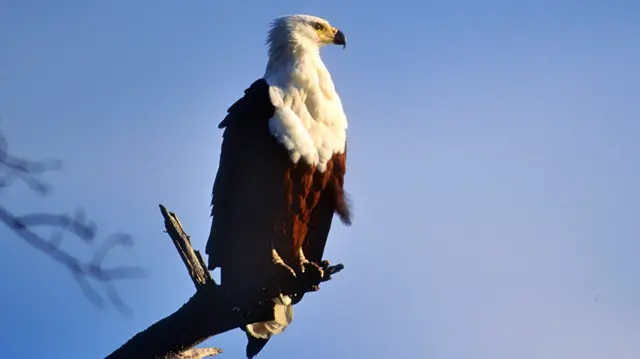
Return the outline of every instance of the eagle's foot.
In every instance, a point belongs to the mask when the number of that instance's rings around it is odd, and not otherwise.
[[[317,290],[319,289],[319,285],[324,277],[324,272],[323,263],[320,265],[309,261],[306,258],[301,248],[299,252],[300,262],[300,272],[305,276],[305,281],[309,283],[309,286]]]
[[[324,270],[322,267],[315,263],[308,261],[302,264],[303,268],[303,272],[310,282],[319,284],[324,276]]]
[[[290,274],[291,274],[293,278],[297,278],[297,275],[293,268],[292,268],[284,262],[275,249],[273,249],[272,252],[272,256],[273,264],[275,264],[277,268],[280,268],[285,270]]]
[[[329,269],[331,265],[329,260],[322,260],[320,263],[320,267],[325,271]]]

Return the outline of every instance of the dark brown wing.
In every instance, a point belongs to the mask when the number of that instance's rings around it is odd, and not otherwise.
[[[286,150],[269,133],[268,122],[275,112],[270,100],[266,80],[260,79],[255,82],[245,91],[245,95],[230,107],[227,115],[219,127],[224,129],[223,140],[219,166],[213,188],[212,211],[212,225],[206,251],[209,256],[209,269],[221,267],[222,284],[238,304],[247,303],[258,298],[259,293],[269,280],[272,260],[271,252],[273,241],[277,235],[277,223],[282,221],[283,209],[287,207],[283,180],[284,174],[292,165]]]

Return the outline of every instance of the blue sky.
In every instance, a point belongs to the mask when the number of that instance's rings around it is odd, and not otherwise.
[[[208,234],[210,193],[218,161],[221,133],[216,127],[228,107],[265,70],[265,33],[270,19],[286,13],[308,13],[324,17],[347,34],[349,47],[322,50],[350,120],[347,186],[354,200],[355,222],[350,229],[338,223],[332,231],[325,257],[345,263],[345,271],[297,306],[293,325],[264,349],[260,359],[296,357],[299,349],[311,352],[306,358],[550,359],[640,358],[640,225],[636,220],[640,211],[640,1],[451,1],[447,2],[297,1],[54,1],[8,0],[0,3],[0,115],[13,152],[35,159],[53,157],[64,159],[64,171],[47,175],[56,192],[43,199],[18,186],[2,193],[2,204],[20,214],[39,209],[63,213],[81,205],[98,225],[101,235],[125,230],[138,241],[134,250],[113,252],[109,263],[147,266],[149,279],[118,283],[118,290],[134,312],[128,319],[112,308],[98,309],[88,302],[69,273],[0,227],[4,243],[0,255],[0,357],[102,358],[146,326],[174,311],[195,291],[163,228],[158,202],[177,212],[198,248],[203,249]],[[238,330],[206,342],[227,350],[221,358],[242,358],[245,338]],[[83,257],[91,253],[84,245],[69,238],[64,247]]]

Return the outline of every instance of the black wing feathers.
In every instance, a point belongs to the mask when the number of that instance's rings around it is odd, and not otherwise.
[[[230,234],[228,226],[232,221],[232,213],[228,209],[232,207],[234,199],[232,188],[238,177],[242,175],[247,144],[251,139],[246,136],[247,132],[253,132],[261,128],[268,129],[268,120],[273,116],[275,109],[269,99],[269,87],[264,79],[258,79],[249,88],[244,91],[244,96],[227,109],[228,113],[218,127],[224,130],[218,170],[213,187],[212,204],[212,226],[206,249],[209,259],[208,268],[212,270],[221,265],[225,256],[225,245],[229,239],[224,237]]]

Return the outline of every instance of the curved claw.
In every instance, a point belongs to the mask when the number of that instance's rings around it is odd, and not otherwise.
[[[307,261],[302,264],[303,270],[305,274],[306,280],[313,286],[318,286],[322,281],[325,275],[323,269],[318,265],[312,262]]]
[[[295,271],[283,261],[281,257],[280,257],[275,249],[272,250],[273,263],[277,265],[279,269],[280,268],[283,269],[290,273],[293,277],[293,278],[297,278],[297,275]]]

